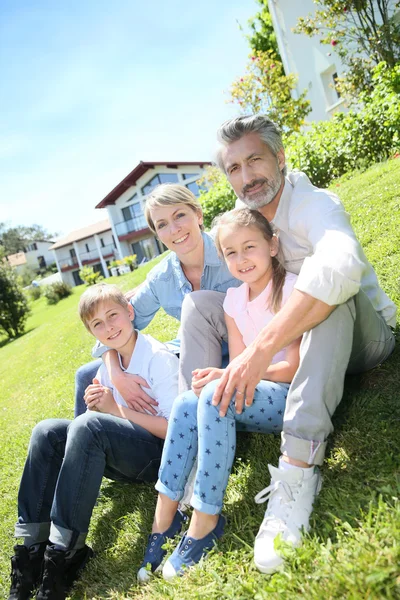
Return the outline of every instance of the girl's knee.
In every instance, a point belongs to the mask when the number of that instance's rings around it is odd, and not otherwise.
[[[219,411],[218,407],[212,406],[212,400],[217,386],[220,380],[215,380],[205,385],[201,392],[199,399],[199,410],[205,410],[210,409],[208,410]]]

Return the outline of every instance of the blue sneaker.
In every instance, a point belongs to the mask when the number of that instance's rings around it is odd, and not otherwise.
[[[166,554],[166,550],[163,550],[162,547],[168,539],[174,538],[181,530],[184,523],[188,520],[188,516],[179,510],[177,510],[171,525],[165,532],[150,534],[148,540],[144,558],[137,575],[139,583],[146,583],[151,578],[152,574],[158,570]],[[149,571],[146,567],[149,563],[151,567]]]
[[[198,540],[194,538],[189,537],[185,534],[181,541],[163,567],[163,578],[169,580],[177,576],[182,575],[185,569],[198,563],[202,557],[212,550],[217,540],[222,537],[226,521],[225,517],[220,515],[216,526],[208,535],[203,538]]]

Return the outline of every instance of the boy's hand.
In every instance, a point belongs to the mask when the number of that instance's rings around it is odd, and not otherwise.
[[[212,367],[201,369],[195,369],[192,373],[192,391],[198,396],[199,396],[204,386],[211,381],[221,378],[224,372],[224,369]]]
[[[87,407],[87,409],[92,410],[96,410],[96,407],[102,396],[104,392],[104,386],[100,384],[98,379],[94,378],[93,383],[88,386],[85,391],[84,398],[85,403]]]
[[[149,412],[155,416],[157,413],[153,406],[158,406],[158,402],[152,398],[143,390],[141,386],[149,388],[148,383],[140,376],[121,371],[118,375],[113,377],[113,383],[129,407],[138,412]]]
[[[104,413],[111,414],[117,416],[121,416],[117,408],[117,404],[110,389],[106,387],[103,387],[103,393],[96,405],[95,410]]]
[[[100,383],[98,379],[94,378],[92,383],[86,389],[84,399],[88,410],[97,411],[112,414],[117,414],[115,409],[117,405],[115,401],[111,390]]]

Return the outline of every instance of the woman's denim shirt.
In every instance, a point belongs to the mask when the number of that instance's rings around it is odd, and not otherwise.
[[[145,282],[131,300],[135,312],[134,327],[140,330],[146,327],[153,318],[161,306],[166,313],[180,321],[182,305],[185,296],[193,290],[183,271],[176,253],[172,252],[150,271]],[[225,263],[218,255],[213,239],[209,234],[202,232],[204,243],[204,266],[199,289],[221,292],[225,293],[229,287],[238,287],[242,283],[231,275]]]
[[[139,330],[144,329],[151,321],[161,306],[166,313],[180,321],[182,305],[185,296],[193,290],[182,269],[180,262],[175,253],[172,252],[148,273],[146,280],[135,295],[130,301],[135,311],[134,322],[134,327]],[[226,293],[228,288],[240,286],[242,282],[233,277],[226,266],[225,261],[219,257],[213,239],[209,234],[202,232],[204,243],[204,266],[199,289]],[[93,357],[100,357],[108,348],[97,342],[92,352]],[[180,345],[177,339],[173,345]]]

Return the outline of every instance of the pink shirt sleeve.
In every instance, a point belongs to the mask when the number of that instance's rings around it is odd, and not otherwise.
[[[291,273],[287,272],[286,275],[285,282],[282,291],[282,300],[281,307],[283,307],[285,303],[286,303],[294,288],[297,280],[297,276]]]
[[[242,286],[237,287],[239,288],[228,288],[224,301],[223,306],[224,312],[229,316],[233,318],[237,315],[237,309],[239,301],[241,295],[240,293]]]

